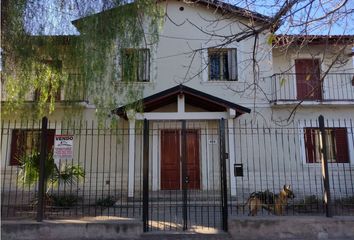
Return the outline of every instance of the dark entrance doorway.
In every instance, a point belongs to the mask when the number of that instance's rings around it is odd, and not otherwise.
[[[173,126],[182,126],[178,129],[155,128],[150,131],[148,120],[144,121],[144,132],[143,145],[144,149],[143,160],[143,213],[144,231],[192,231],[200,229],[222,229],[227,232],[227,163],[227,159],[225,139],[225,120],[213,121],[191,121],[183,120],[165,123],[161,121],[161,126],[169,124]],[[158,166],[151,165],[149,149],[160,150],[160,161]],[[160,184],[154,186],[149,182],[159,176]],[[149,145],[149,141],[154,139],[158,139],[154,145]],[[157,133],[160,138],[156,137],[153,133]],[[189,130],[187,126],[194,126]],[[150,172],[149,167],[153,167]]]
[[[181,130],[161,130],[161,190],[178,190],[182,188],[181,143]],[[200,189],[200,172],[199,137],[198,130],[186,130],[187,162],[186,160],[187,168],[187,173],[188,189]]]

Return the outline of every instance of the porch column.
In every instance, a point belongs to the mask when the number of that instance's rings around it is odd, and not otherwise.
[[[128,197],[133,197],[134,195],[134,188],[135,172],[134,174],[135,168],[134,170],[135,164],[135,119],[131,119],[133,118],[129,119],[129,143],[128,162]]]
[[[178,113],[184,113],[185,111],[185,96],[182,94],[181,94],[177,96],[177,103]]]
[[[229,164],[230,164],[229,168],[230,180],[230,184],[231,196],[236,196],[236,179],[234,176],[234,165],[236,162],[235,142],[234,139],[235,139],[234,120],[235,119],[228,119],[228,132],[229,160],[230,161]]]

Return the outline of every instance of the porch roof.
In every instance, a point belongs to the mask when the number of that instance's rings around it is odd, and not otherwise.
[[[236,113],[236,118],[244,113],[249,113],[252,111],[250,109],[226,100],[220,98],[186,86],[181,84],[176,86],[152,95],[147,97],[140,100],[143,108],[143,112],[150,112],[167,105],[177,101],[177,97],[183,95],[185,99],[185,103],[205,110],[208,112],[225,112],[229,109],[233,109]],[[129,104],[124,106],[118,107],[111,112],[122,117],[127,118],[125,109],[129,106]],[[132,103],[133,106],[139,101]]]

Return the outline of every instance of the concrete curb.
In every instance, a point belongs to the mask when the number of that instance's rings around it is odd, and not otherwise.
[[[212,240],[231,239],[273,239],[317,239],[321,240],[326,239],[354,239],[354,216],[350,217],[335,217],[331,218],[321,217],[276,217],[269,216],[265,217],[247,217],[233,218],[229,219],[229,233],[217,234],[163,234],[156,232],[143,234],[142,221],[132,220],[103,219],[95,218],[76,220],[47,220],[41,223],[33,221],[2,221],[1,226],[1,235],[2,239],[11,240],[72,240],[76,239],[85,240],[102,239],[106,240],[121,239],[165,240],[180,239],[208,239]]]
[[[335,217],[331,218],[321,217],[272,217],[266,216],[268,217],[245,217],[230,219],[229,222],[229,232],[233,239],[290,239],[354,239],[354,217]]]
[[[1,238],[9,240],[30,240],[34,239],[43,240],[56,239],[54,240],[83,239],[87,240],[92,239],[138,239],[142,233],[142,222],[134,220],[107,220],[99,221],[95,220],[58,220],[52,221],[48,220],[40,223],[33,221],[2,221],[1,228]]]

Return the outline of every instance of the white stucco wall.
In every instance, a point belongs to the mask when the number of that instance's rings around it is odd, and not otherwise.
[[[180,84],[185,85],[239,104],[247,105],[253,102],[254,96],[249,89],[245,90],[249,85],[253,83],[253,71],[252,64],[254,37],[238,42],[234,41],[229,44],[225,44],[225,38],[219,36],[228,36],[237,34],[244,31],[245,27],[241,24],[249,24],[248,20],[229,16],[223,17],[214,9],[205,7],[198,4],[189,4],[179,1],[163,1],[161,4],[168,16],[164,20],[156,52],[152,52],[152,61],[157,63],[152,65],[152,83],[145,84],[144,96],[148,96],[152,94]],[[239,80],[234,82],[228,81],[208,81],[208,54],[206,49],[211,47],[237,48],[238,68]],[[271,75],[272,71],[271,56],[271,46],[266,43],[267,35],[267,31],[259,35],[256,58],[258,62],[257,78],[261,79],[265,76]],[[256,96],[256,102],[264,102],[265,98],[260,94]],[[235,92],[246,90],[241,94]],[[180,11],[181,6],[184,10]],[[209,36],[213,34],[216,36]]]

